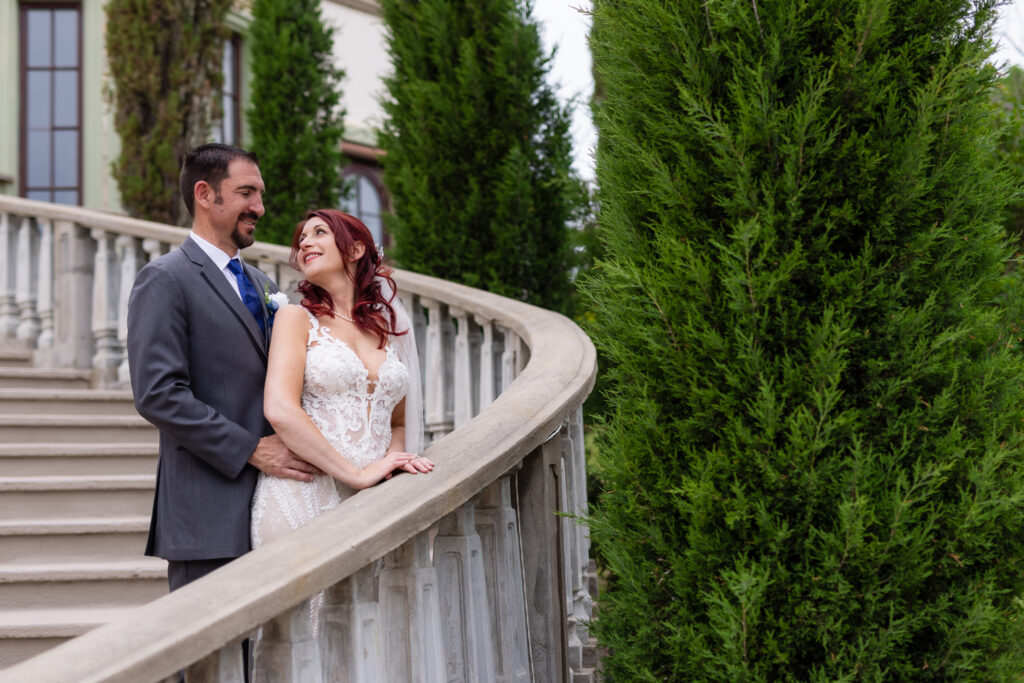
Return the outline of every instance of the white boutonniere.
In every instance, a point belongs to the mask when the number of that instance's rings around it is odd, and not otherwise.
[[[264,284],[264,301],[269,312],[268,321],[272,326],[274,316],[279,308],[290,303],[287,295],[279,291],[271,294],[269,291],[269,284]]]

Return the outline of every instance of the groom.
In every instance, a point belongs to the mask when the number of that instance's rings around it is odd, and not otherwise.
[[[193,220],[192,231],[180,248],[147,264],[138,275],[129,299],[127,342],[132,388],[138,413],[160,429],[157,483],[146,554],[166,558],[171,591],[199,578],[250,550],[250,505],[259,469],[275,476],[310,481],[316,469],[290,452],[271,430],[263,415],[263,390],[270,328],[263,292],[278,289],[262,272],[239,261],[239,250],[253,244],[256,221],[263,215],[263,183],[255,154],[228,145],[210,144],[195,148],[186,155],[180,178],[182,197]]]

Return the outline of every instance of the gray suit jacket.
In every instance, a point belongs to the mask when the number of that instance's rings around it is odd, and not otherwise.
[[[132,387],[138,412],[161,430],[156,490],[146,554],[173,560],[193,560],[236,557],[250,550],[250,505],[258,472],[246,463],[261,437],[272,433],[263,415],[263,392],[269,339],[264,337],[251,314],[211,260],[191,238],[178,249],[146,265],[138,275],[129,300],[127,342]],[[258,291],[278,289],[264,274],[246,264],[246,272]]]

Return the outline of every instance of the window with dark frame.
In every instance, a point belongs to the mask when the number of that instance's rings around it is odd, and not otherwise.
[[[341,206],[344,211],[353,215],[360,219],[370,231],[376,244],[386,246],[382,219],[383,199],[381,190],[370,173],[350,166],[343,174],[351,184],[349,196],[341,200]]]
[[[50,4],[25,3],[20,6],[20,34],[21,38],[20,71],[21,93],[19,183],[21,195],[31,199],[78,205],[81,201],[81,4],[54,3]]]
[[[240,128],[241,124],[240,105],[241,38],[236,34],[224,42],[222,66],[223,81],[221,93],[222,117],[214,123],[212,134],[215,142],[238,145],[240,140]]]

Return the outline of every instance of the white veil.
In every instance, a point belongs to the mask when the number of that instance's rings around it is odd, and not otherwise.
[[[408,368],[409,376],[405,405],[406,452],[418,454],[422,453],[424,442],[423,415],[423,404],[420,368],[413,323],[400,298],[385,278],[378,278],[381,285],[381,293],[385,300],[390,299],[390,304],[396,313],[395,329],[400,332],[407,329],[407,334],[392,336],[391,343],[400,360]]]

